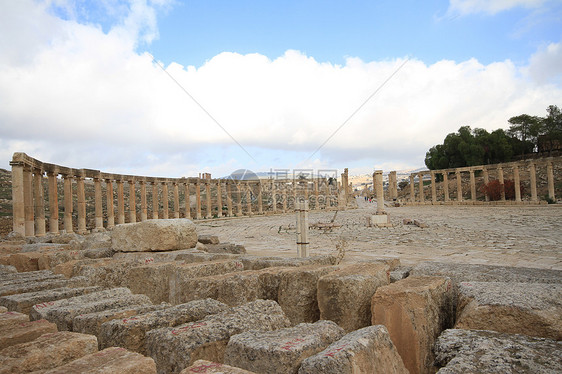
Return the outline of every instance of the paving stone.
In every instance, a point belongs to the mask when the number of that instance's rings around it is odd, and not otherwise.
[[[218,236],[214,235],[198,235],[198,242],[199,242],[203,244],[218,244],[220,243],[219,238]]]
[[[198,360],[193,363],[193,365],[183,370],[182,370],[180,374],[202,373],[209,374],[257,374],[252,372],[220,363],[203,360]]]
[[[14,345],[28,342],[33,340],[44,334],[56,332],[57,328],[55,324],[45,320],[35,320],[37,321],[25,322],[20,322],[4,326],[0,331],[0,350]]]
[[[142,354],[146,354],[146,333],[151,330],[164,327],[173,327],[182,324],[202,319],[208,315],[214,314],[228,310],[228,307],[224,304],[212,299],[205,299],[191,302],[148,313],[140,314],[129,318],[117,319],[106,322],[101,325],[99,337],[100,346],[103,348],[111,346],[120,346]]]
[[[372,300],[372,325],[385,325],[389,332],[391,339],[403,360],[406,367],[411,374],[432,372],[433,356],[433,344],[443,329],[452,327],[453,314],[452,309],[452,288],[450,279],[445,277],[415,277],[411,276],[403,280],[378,288]]]
[[[320,319],[334,321],[347,332],[371,325],[371,300],[378,287],[389,284],[389,266],[383,263],[363,263],[359,264],[340,265],[336,271],[321,277],[318,281],[317,299],[320,312]]]
[[[95,336],[69,332],[56,332],[44,334],[32,341],[11,346],[0,351],[0,374],[36,372],[53,368],[60,366],[86,355],[97,351],[97,340]]]
[[[29,314],[32,306],[38,304],[73,297],[93,292],[100,291],[102,287],[95,286],[90,287],[86,287],[72,288],[66,287],[18,294],[0,297],[0,304],[6,307],[10,310],[20,312],[25,314]]]
[[[451,329],[443,332],[435,344],[436,361],[437,367],[442,367],[437,373],[442,374],[478,373],[485,374],[510,373],[562,373],[562,342],[548,339],[480,330],[463,330]]]
[[[151,305],[150,300],[144,295],[133,295],[128,288],[115,288],[61,300],[53,301],[33,306],[30,313],[31,320],[46,319],[56,323],[60,331],[73,331],[73,320],[77,315],[90,313],[100,311],[107,309],[112,309],[135,305]]]
[[[326,374],[409,374],[396,348],[392,342],[385,326],[381,325],[376,325],[363,328],[349,333],[320,352],[305,359],[300,366],[298,374],[315,374],[319,373]]]
[[[25,314],[17,312],[11,311],[5,311],[0,313],[0,326],[2,329],[9,328],[11,325],[29,321],[29,316]]]
[[[289,374],[296,373],[301,363],[304,359],[321,351],[329,345],[344,336],[344,330],[332,321],[321,320],[312,324],[304,323],[288,328],[284,328],[273,331],[248,331],[232,336],[228,342],[224,356],[224,363],[255,372],[267,374]]]
[[[140,222],[116,225],[113,230],[111,238],[112,242],[111,247],[115,250],[121,252],[143,252],[160,251],[179,250],[183,249],[194,248],[197,242],[197,235],[195,225],[190,219],[160,219],[158,220],[149,220]]]
[[[140,374],[156,374],[156,369],[155,364],[152,359],[130,351],[120,347],[111,347],[102,351],[84,356],[65,365],[47,371],[43,374],[92,373],[90,374],[99,373]]]
[[[558,340],[562,340],[562,284],[486,282],[461,282],[459,288],[459,303],[457,319],[455,328],[459,329],[482,330],[492,330],[506,333],[521,334]]]
[[[317,299],[317,283],[320,278],[336,270],[337,266],[318,266],[314,265],[288,269],[282,273],[279,288],[278,301],[280,305],[292,324],[307,322],[310,323],[319,320],[320,316],[320,312]]]
[[[224,312],[208,316],[197,322],[193,322],[170,328],[164,328],[153,330],[147,333],[147,348],[149,355],[155,359],[159,373],[177,373],[189,366],[198,359],[203,359],[216,362],[223,362],[224,351],[231,336],[250,330],[261,330],[265,331],[288,327],[290,323],[280,307],[276,302],[269,300],[258,300],[241,306],[231,308]]]

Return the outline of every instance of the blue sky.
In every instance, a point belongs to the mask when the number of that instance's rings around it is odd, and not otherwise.
[[[0,1],[0,167],[7,168],[12,152],[21,151],[47,162],[128,174],[186,176],[206,172],[222,176],[242,167],[261,172],[279,168],[350,169],[353,174],[371,173],[375,168],[389,170],[421,167],[426,150],[463,125],[492,129],[508,127],[507,118],[524,113],[545,116],[547,105],[562,105],[562,0],[549,0],[307,1],[234,1],[106,0],[100,1],[42,0]],[[334,137],[313,154],[333,133]]]

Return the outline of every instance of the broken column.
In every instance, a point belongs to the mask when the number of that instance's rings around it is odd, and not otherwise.
[[[382,170],[376,170],[373,174],[373,183],[376,195],[377,201],[377,209],[376,214],[371,216],[371,225],[378,227],[384,227],[388,226],[390,222],[387,214],[384,208],[384,198],[383,179]]]

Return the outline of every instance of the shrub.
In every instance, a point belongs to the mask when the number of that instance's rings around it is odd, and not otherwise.
[[[501,186],[498,180],[491,180],[488,184],[484,184],[481,188],[481,192],[489,196],[490,201],[497,201],[501,199]],[[515,200],[515,184],[513,180],[504,180],[504,184],[505,196],[506,200]],[[521,197],[523,194],[523,188],[520,184]]]

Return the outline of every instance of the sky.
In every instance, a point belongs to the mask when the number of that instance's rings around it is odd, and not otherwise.
[[[346,166],[352,174],[372,173],[374,169],[400,170],[424,167],[425,154],[431,146],[442,143],[446,135],[466,125],[491,130],[509,127],[508,118],[521,114],[545,116],[548,105],[562,106],[562,0],[353,0],[345,2],[332,0],[264,1],[236,0],[0,0],[0,168],[8,169],[13,152],[23,152],[42,161],[75,168],[86,168],[123,174],[171,177],[193,176],[208,171],[215,177],[226,176],[239,168],[259,172],[306,169],[343,171]]]

